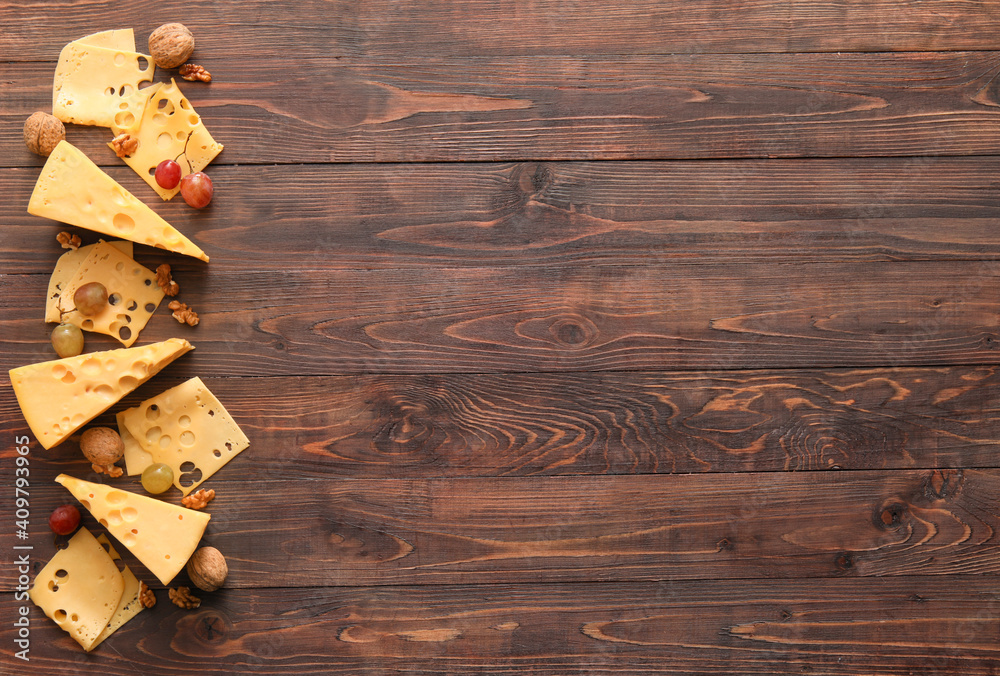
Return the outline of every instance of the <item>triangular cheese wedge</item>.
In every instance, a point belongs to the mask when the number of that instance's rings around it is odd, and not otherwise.
[[[28,592],[29,598],[86,650],[91,650],[115,613],[123,596],[124,579],[110,555],[86,528],[80,528],[70,540],[66,549],[58,551],[43,569],[35,576],[34,585]]]
[[[204,125],[188,99],[184,97],[173,78],[169,85],[161,86],[154,85],[139,92],[139,97],[149,93],[143,104],[141,115],[133,116],[129,124],[117,125],[120,116],[116,116],[112,131],[116,135],[126,132],[138,140],[136,151],[122,159],[165,200],[169,200],[179,192],[179,186],[172,189],[165,189],[156,182],[154,173],[157,165],[164,159],[172,159],[180,165],[182,176],[203,170],[222,150],[223,146],[215,141]],[[128,121],[130,113],[120,115],[123,122]],[[130,101],[129,110],[134,107]]]
[[[118,419],[128,431],[132,441],[137,443],[149,456],[152,463],[164,463],[171,467],[174,477],[174,485],[186,496],[210,477],[249,445],[249,440],[228,412],[200,378],[195,377],[123,412]],[[133,464],[137,454],[132,451]]]
[[[97,352],[23,366],[9,371],[11,383],[24,417],[38,441],[47,449],[59,444],[88,422],[102,413],[177,358],[194,348],[187,340],[174,338],[158,343],[136,347]]]
[[[66,141],[60,141],[47,160],[37,181],[29,201],[28,212],[34,215],[53,219],[113,236],[195,257],[207,262],[209,258],[202,250],[119,184],[96,165],[81,151]]]
[[[196,549],[210,519],[209,514],[178,506],[156,499],[121,490],[107,485],[88,482],[61,473],[55,480],[71,492],[112,535],[135,555],[164,585],[168,585],[184,566]]]
[[[128,567],[124,566],[121,572],[124,584],[122,596],[119,604],[102,633],[97,637],[90,649],[96,648],[104,640],[136,615],[144,609],[139,599],[140,585],[139,581]],[[97,541],[107,552],[113,561],[117,562],[122,559],[110,542],[106,535],[102,533],[97,537]]]
[[[61,322],[62,314],[59,308],[60,299],[67,283],[74,275],[96,245],[92,244],[74,250],[70,250],[60,256],[50,277],[46,301],[45,322]],[[133,242],[125,240],[114,240],[106,243],[116,248],[131,259],[133,253]]]

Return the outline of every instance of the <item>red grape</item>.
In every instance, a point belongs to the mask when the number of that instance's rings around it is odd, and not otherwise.
[[[49,518],[49,524],[52,531],[59,535],[70,535],[76,530],[80,523],[81,517],[80,513],[75,506],[68,504],[56,508]]]
[[[160,187],[170,190],[176,188],[181,179],[181,167],[175,160],[167,159],[159,163],[156,168],[154,176],[157,183]]]
[[[187,175],[182,178],[180,184],[180,191],[186,203],[195,208],[204,208],[211,202],[214,190],[211,179],[204,172],[196,172]]]
[[[76,308],[82,315],[89,316],[95,316],[104,310],[108,300],[108,293],[105,286],[98,282],[90,282],[80,286],[74,293],[74,301]]]

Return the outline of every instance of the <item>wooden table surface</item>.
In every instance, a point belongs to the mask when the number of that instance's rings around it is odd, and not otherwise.
[[[1000,3],[941,0],[724,1],[450,0],[120,2],[0,2],[0,611],[0,673],[65,674],[993,674],[1000,671],[1000,79]],[[52,480],[60,471],[141,491],[135,477],[112,480],[91,474],[73,439],[48,451],[30,439],[30,539],[17,540],[13,469],[18,437],[29,434],[5,375],[9,368],[54,358],[41,308],[63,228],[94,242],[98,236],[25,213],[42,160],[24,149],[20,128],[30,112],[50,109],[53,69],[62,45],[92,32],[132,26],[142,52],[149,32],[169,20],[188,24],[213,83],[180,83],[224,151],[209,168],[217,196],[204,212],[160,199],[106,147],[108,129],[69,126],[67,138],[212,256],[209,264],[140,246],[135,257],[150,268],[168,261],[201,325],[180,326],[161,305],[138,344],[182,336],[197,347],[96,421],[196,375],[202,377],[246,431],[252,446],[205,484],[218,492],[205,541],[226,553],[231,571],[227,586],[190,612],[172,606],[158,583],[158,602],[88,655],[32,605],[29,664],[16,659],[16,545],[30,544],[33,575],[55,552],[47,514],[70,496]],[[114,348],[112,341],[88,334],[87,350]]]

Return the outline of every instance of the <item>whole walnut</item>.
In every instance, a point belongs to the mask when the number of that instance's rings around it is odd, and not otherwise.
[[[59,142],[65,139],[65,128],[62,121],[50,114],[40,111],[32,114],[25,122],[23,130],[24,142],[33,153],[43,156],[49,156]]]
[[[120,476],[122,472],[120,467],[115,466],[115,463],[123,457],[124,449],[124,444],[119,434],[113,429],[106,427],[93,427],[83,432],[80,441],[80,447],[82,452],[91,463],[95,472],[108,474],[113,477]]]
[[[182,23],[169,23],[160,26],[152,32],[149,38],[149,50],[155,64],[163,68],[175,68],[186,62],[194,50],[195,42],[193,35]]]
[[[225,559],[219,550],[213,547],[207,546],[197,549],[187,563],[186,569],[189,577],[194,585],[204,591],[214,591],[222,586],[228,574],[228,567]]]

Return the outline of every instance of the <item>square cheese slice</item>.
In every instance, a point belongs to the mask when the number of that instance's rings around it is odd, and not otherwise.
[[[33,586],[28,592],[29,598],[86,650],[91,650],[117,610],[124,592],[124,580],[111,556],[86,528],[80,528],[70,540],[67,548],[58,552],[35,577]]]
[[[55,480],[69,490],[76,498],[113,536],[133,553],[164,585],[168,585],[184,566],[197,547],[210,518],[209,514],[178,506],[156,499],[117,489],[111,486],[84,481],[61,473]]]
[[[59,302],[61,321],[75,325],[84,330],[113,336],[129,348],[134,343],[165,295],[162,289],[156,284],[155,273],[144,267],[109,244],[101,242],[94,247],[66,285]],[[97,282],[104,285],[108,293],[108,302],[101,313],[90,316],[83,315],[75,308],[74,295],[79,287],[92,282]]]
[[[53,219],[113,236],[195,257],[207,262],[209,258],[203,251],[104,172],[77,148],[65,141],[61,141],[52,152],[42,169],[29,201],[28,212],[34,215]]]
[[[59,309],[59,303],[67,282],[73,277],[80,265],[87,257],[97,244],[91,244],[74,250],[70,250],[61,255],[56,264],[50,277],[46,299],[45,322],[61,322],[62,313]],[[116,248],[131,259],[133,253],[133,242],[125,240],[114,240],[106,243]]]
[[[60,53],[55,72],[53,84],[53,115],[66,123],[110,127],[122,101],[137,91],[142,83],[152,81],[155,68],[152,57],[137,52],[92,45],[77,40],[66,45]],[[113,36],[108,42],[116,41]]]
[[[95,33],[84,37],[74,41],[75,43],[83,45],[126,51],[135,52],[134,30],[131,27],[126,29],[116,29]]]
[[[117,428],[124,445],[124,457],[126,465],[126,475],[131,476],[140,474],[148,465],[153,464],[152,455],[141,447],[128,430],[124,423],[124,417],[136,408],[130,408],[116,413]]]
[[[194,348],[187,340],[174,338],[154,344],[85,354],[18,367],[9,371],[10,380],[22,413],[35,436],[44,448],[48,449],[60,443],[88,422],[102,413],[178,357]]]
[[[195,377],[150,399],[124,412],[121,419],[131,436],[151,457],[152,462],[168,464],[174,472],[174,485],[186,496],[248,446],[249,440],[216,397],[199,378]]]
[[[140,582],[127,566],[123,566],[121,573],[124,583],[122,597],[115,611],[104,629],[91,646],[91,650],[96,647],[115,631],[144,609],[139,599],[140,587]],[[102,533],[96,538],[98,543],[105,549],[116,565],[120,565],[121,557],[113,547],[106,535]]]
[[[183,96],[174,79],[169,85],[149,87],[138,94],[149,92],[139,119],[128,120],[132,113],[125,111],[116,118],[116,124],[111,127],[114,134],[128,133],[139,141],[137,149],[123,160],[165,200],[173,198],[179,191],[179,186],[172,189],[165,189],[156,182],[154,172],[157,165],[165,159],[172,159],[180,164],[182,176],[203,170],[222,150],[223,146],[214,140],[187,98]],[[120,126],[119,121],[126,123]]]

